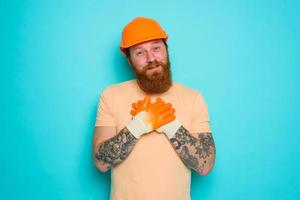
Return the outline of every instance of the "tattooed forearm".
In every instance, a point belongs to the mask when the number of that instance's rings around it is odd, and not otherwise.
[[[108,169],[116,165],[124,160],[125,160],[132,150],[137,141],[137,139],[131,134],[129,130],[125,127],[120,132],[120,133],[108,140],[104,142],[99,144],[97,150],[95,154],[95,160],[101,164],[106,166],[107,170]]]
[[[198,133],[198,138],[194,137],[182,126],[181,126],[176,133],[170,140],[171,144],[179,155],[183,162],[189,167],[197,171],[202,175],[207,174],[211,169],[214,163],[215,155],[215,147],[213,139],[211,133]]]

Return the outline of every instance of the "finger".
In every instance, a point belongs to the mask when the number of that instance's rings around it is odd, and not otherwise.
[[[132,108],[137,109],[139,108],[139,105],[137,103],[133,103],[132,106]]]
[[[175,120],[176,117],[173,115],[169,115],[169,116],[162,119],[153,124],[153,128],[156,129],[157,129],[162,126],[171,122],[174,120]]]
[[[170,103],[167,103],[165,104],[169,106],[172,107],[172,104]]]
[[[162,117],[162,119],[167,118],[171,116],[175,116],[176,117],[175,113],[175,109],[171,108],[173,109],[167,110],[164,112],[159,114],[160,117]]]
[[[148,96],[147,94],[143,100],[139,100],[131,105],[135,105],[140,106],[145,104],[146,101],[146,103],[151,100],[148,98],[150,98],[149,94]]]
[[[130,113],[133,117],[134,116],[137,114],[137,110],[131,110]]]
[[[162,106],[166,104],[162,101],[156,101],[153,105],[152,103],[152,108],[155,109],[157,109]]]
[[[150,95],[146,95],[143,101],[144,101],[144,105],[146,105],[146,106],[150,103],[151,99],[151,96]]]
[[[169,123],[175,120],[177,118],[173,115],[170,115],[170,116],[163,118],[160,123],[161,125],[161,126]]]
[[[166,104],[164,105],[163,105],[158,108],[157,107],[157,112],[160,113],[162,113],[169,110],[173,110],[176,111],[170,106],[172,105],[168,105]]]
[[[144,104],[144,100],[140,100],[136,103],[139,105],[140,105]]]
[[[170,115],[174,115],[175,111],[175,109],[171,108],[172,109],[168,109],[161,112],[160,115],[164,117]]]
[[[168,103],[163,105],[158,108],[156,108],[155,113],[159,115],[169,110],[172,110],[173,113],[175,113],[175,109],[173,107],[172,109],[172,104]]]
[[[132,105],[133,108],[138,110],[139,109],[145,108],[144,102],[142,101],[138,101],[140,102],[134,103]]]
[[[156,100],[158,102],[164,102],[165,103],[159,96]]]
[[[135,105],[140,106],[140,107],[144,105],[144,100],[140,100],[136,102]]]

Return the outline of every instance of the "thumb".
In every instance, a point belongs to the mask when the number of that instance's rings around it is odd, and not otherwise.
[[[150,95],[146,95],[144,99],[144,103],[145,107],[147,107],[151,100],[151,96]]]

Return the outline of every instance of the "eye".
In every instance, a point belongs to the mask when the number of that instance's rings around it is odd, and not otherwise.
[[[158,51],[160,50],[160,46],[157,46],[152,49],[157,52]]]
[[[141,50],[139,50],[135,52],[135,55],[137,56],[141,56],[145,53]]]

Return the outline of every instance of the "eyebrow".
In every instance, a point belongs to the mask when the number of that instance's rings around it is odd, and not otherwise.
[[[133,52],[134,51],[143,47],[137,46],[136,47],[132,47]],[[160,43],[160,40],[156,41],[152,41],[151,44],[156,44]]]
[[[137,49],[141,49],[141,47],[132,47],[132,51],[139,50]]]

